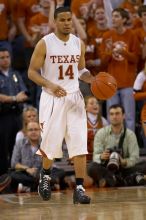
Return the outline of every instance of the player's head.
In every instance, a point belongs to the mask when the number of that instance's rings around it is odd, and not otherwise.
[[[72,15],[71,11],[69,7],[60,7],[56,9],[54,13],[54,17],[57,30],[57,32],[61,33],[62,34],[67,35],[71,32],[72,28]]]

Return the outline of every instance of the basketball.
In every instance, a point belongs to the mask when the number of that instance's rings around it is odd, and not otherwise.
[[[95,77],[91,84],[91,91],[96,98],[102,100],[106,100],[110,98],[116,93],[117,89],[117,84],[116,80],[113,76],[108,73],[104,72],[101,72],[96,76]]]

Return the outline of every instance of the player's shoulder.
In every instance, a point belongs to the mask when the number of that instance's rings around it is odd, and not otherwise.
[[[45,40],[49,40],[54,38],[55,34],[53,33],[54,32],[50,33],[46,35],[41,39]]]
[[[71,33],[70,36],[70,38],[71,40],[80,42],[82,40],[80,38],[75,35]]]
[[[81,43],[82,45],[81,40],[81,39],[75,35],[71,33],[70,36],[70,43],[72,41],[74,45],[78,45],[76,46],[81,47]]]

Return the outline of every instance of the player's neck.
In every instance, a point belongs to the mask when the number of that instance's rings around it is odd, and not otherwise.
[[[69,40],[70,34],[64,34],[58,33],[56,30],[55,34],[59,39],[65,42],[67,42]]]

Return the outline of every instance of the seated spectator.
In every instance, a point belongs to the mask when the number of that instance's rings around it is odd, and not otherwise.
[[[27,124],[26,131],[26,137],[21,140],[15,144],[12,156],[11,163],[11,168],[15,169],[12,171],[10,175],[12,179],[11,184],[12,190],[13,188],[15,192],[16,191],[19,183],[23,184],[25,186],[30,187],[31,192],[32,191],[36,191],[37,189],[38,182],[40,169],[41,169],[41,164],[42,160],[41,157],[36,154],[37,149],[38,150],[40,142],[40,130],[39,123],[37,122],[30,122]]]
[[[99,187],[108,186],[122,186],[141,185],[145,184],[144,176],[143,173],[145,169],[145,163],[143,164],[138,163],[139,159],[139,148],[136,137],[135,133],[129,129],[124,126],[124,122],[125,116],[124,108],[118,104],[110,106],[109,111],[109,118],[111,124],[101,129],[96,133],[94,141],[94,148],[93,161],[89,166],[88,172],[89,176],[93,178],[93,179]]]
[[[16,191],[21,192],[36,191],[37,189],[39,177],[39,173],[42,166],[42,159],[39,155],[35,154],[39,147],[40,141],[40,130],[39,123],[36,121],[31,121],[26,124],[25,134],[24,138],[16,142],[12,156],[11,165],[12,171],[14,168],[14,171],[10,172],[10,176],[12,180],[11,183],[11,191],[16,192]],[[51,170],[51,186],[52,190],[61,189],[67,186],[67,184],[64,180],[65,176],[65,171],[59,167],[59,165],[54,164]]]
[[[25,137],[27,132],[26,128],[28,123],[31,122],[37,121],[38,123],[38,113],[37,109],[32,106],[27,106],[29,107],[25,107],[23,110],[22,117],[22,128],[21,130],[17,132],[16,137],[16,142],[17,142]]]
[[[88,150],[87,160],[88,162],[92,160],[93,152],[93,147],[94,137],[97,131],[101,128],[107,125],[108,125],[108,123],[106,119],[101,115],[101,108],[100,104],[97,99],[93,96],[89,96],[85,98],[85,102],[87,115],[87,122],[88,134],[88,138],[87,142]]]

